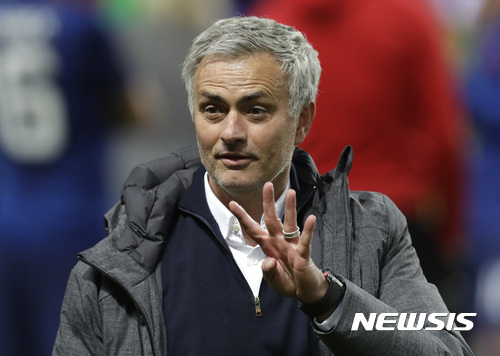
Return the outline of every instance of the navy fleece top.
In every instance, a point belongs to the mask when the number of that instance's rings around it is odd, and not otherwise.
[[[288,355],[293,356],[318,355],[318,339],[311,326],[307,317],[298,309],[296,300],[284,297],[275,292],[263,282],[259,294],[262,316],[257,316],[254,297],[250,288],[238,267],[206,203],[203,181],[204,168],[200,167],[196,174],[192,185],[182,197],[179,206],[181,213],[164,252],[162,263],[163,293],[163,310],[166,322],[168,351],[168,355],[242,355]]]

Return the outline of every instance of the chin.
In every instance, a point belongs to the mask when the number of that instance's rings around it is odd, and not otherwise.
[[[243,181],[226,181],[222,180],[224,181],[218,181],[218,184],[225,190],[229,192],[233,191],[236,192],[248,191],[249,190],[255,189],[255,184],[250,184],[249,182]]]
[[[243,179],[247,174],[243,172],[240,172],[235,175],[240,177],[216,177],[216,181],[219,186],[229,193],[240,193],[249,191],[253,191],[257,190],[262,189],[263,183],[259,186],[259,182],[254,181],[250,181],[246,179]]]

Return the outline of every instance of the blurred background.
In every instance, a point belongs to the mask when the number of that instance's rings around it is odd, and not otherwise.
[[[0,349],[3,355],[28,356],[49,355],[55,338],[66,281],[79,251],[89,247],[105,236],[102,216],[120,197],[122,184],[134,166],[196,143],[181,75],[181,64],[194,37],[219,18],[242,14],[270,17],[302,30],[318,52],[323,68],[316,119],[303,146],[313,156],[322,174],[334,167],[344,145],[353,145],[355,163],[349,177],[351,188],[380,191],[390,196],[407,216],[412,237],[427,278],[438,287],[452,313],[477,312],[474,329],[464,334],[477,356],[500,355],[500,191],[497,185],[500,180],[500,0],[46,0],[0,1]]]

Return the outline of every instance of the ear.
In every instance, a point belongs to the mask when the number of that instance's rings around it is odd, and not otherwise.
[[[296,130],[295,143],[296,146],[303,142],[309,130],[316,112],[316,107],[314,102],[312,102],[305,106],[304,106],[299,116]]]

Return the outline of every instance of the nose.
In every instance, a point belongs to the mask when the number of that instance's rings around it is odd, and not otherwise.
[[[225,119],[225,123],[220,135],[220,139],[227,144],[233,144],[239,142],[245,142],[247,133],[246,128],[246,124],[244,118],[237,112],[232,110],[228,114]]]

